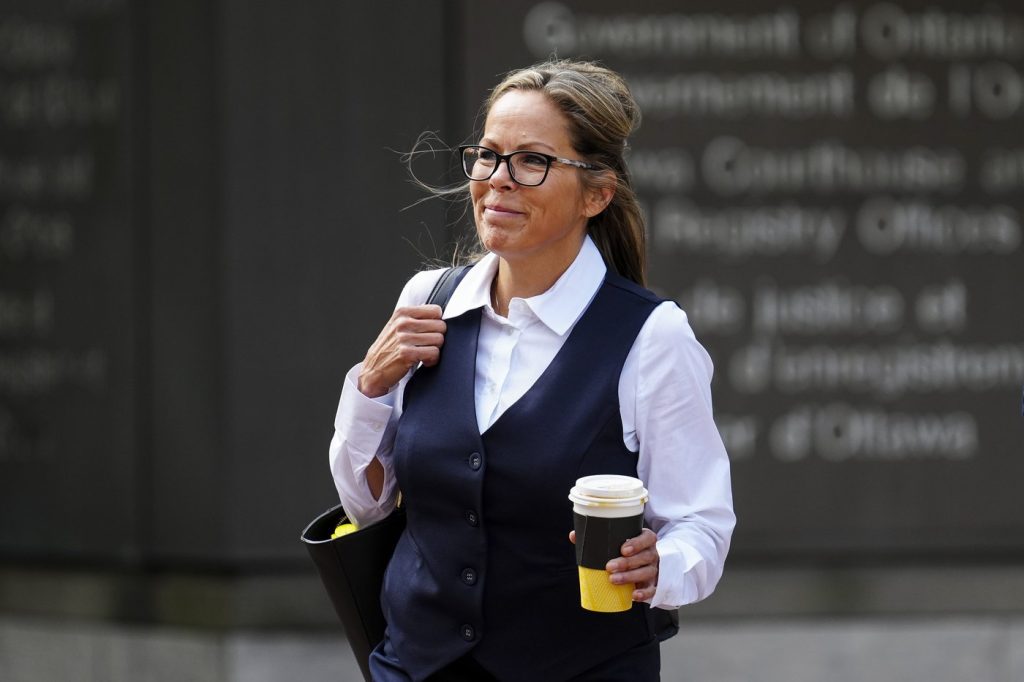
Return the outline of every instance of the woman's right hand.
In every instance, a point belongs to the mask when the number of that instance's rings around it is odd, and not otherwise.
[[[438,363],[446,329],[446,323],[441,319],[442,311],[441,306],[431,304],[417,306],[399,307],[394,313],[366,354],[358,380],[358,389],[365,395],[372,398],[383,396],[405,376],[407,372],[421,362],[426,366],[432,366]]]

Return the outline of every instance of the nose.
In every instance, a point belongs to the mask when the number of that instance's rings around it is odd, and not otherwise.
[[[499,189],[512,189],[516,184],[511,175],[510,167],[510,163],[508,159],[500,159],[494,172],[489,179],[489,183],[492,188]]]

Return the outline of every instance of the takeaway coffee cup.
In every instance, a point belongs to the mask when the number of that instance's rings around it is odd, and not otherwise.
[[[644,505],[648,498],[648,493],[640,480],[633,477],[609,474],[588,476],[578,479],[568,495],[573,504],[576,539],[576,551],[582,607],[591,611],[614,612],[630,610],[635,584],[616,585],[611,583],[605,567],[608,561],[621,555],[622,544],[628,539],[639,535],[642,530]]]

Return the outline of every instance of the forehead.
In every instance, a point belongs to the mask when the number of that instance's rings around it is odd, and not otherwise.
[[[485,125],[484,136],[488,141],[508,147],[531,143],[540,143],[548,145],[555,149],[563,150],[570,146],[567,120],[558,108],[542,92],[512,90],[499,98],[492,106],[488,113]]]

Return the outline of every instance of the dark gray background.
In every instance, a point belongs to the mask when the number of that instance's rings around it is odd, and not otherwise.
[[[238,569],[309,568],[296,539],[303,523],[336,500],[325,459],[342,375],[366,351],[407,277],[429,257],[442,256],[461,226],[439,201],[408,208],[424,194],[411,185],[399,158],[423,131],[437,131],[450,146],[472,137],[478,105],[503,72],[538,59],[522,37],[532,3],[419,2],[415,3],[71,2],[8,2],[1,8],[0,153],[6,161],[84,152],[96,160],[90,192],[72,197],[0,184],[0,221],[24,210],[43,216],[71,216],[74,239],[71,251],[30,256],[0,249],[0,293],[24,297],[52,291],[53,323],[0,333],[4,372],[30,368],[29,354],[45,351],[72,358],[61,378],[35,392],[0,383],[0,555],[7,558]],[[1024,419],[1019,416],[1020,374],[977,390],[909,392],[895,397],[863,392],[738,392],[727,379],[731,358],[755,338],[746,324],[730,333],[703,332],[697,318],[693,323],[716,363],[715,402],[719,415],[753,418],[765,429],[792,410],[839,404],[886,414],[966,413],[977,425],[979,446],[970,459],[828,461],[814,450],[795,463],[774,457],[763,429],[751,454],[734,460],[734,489],[739,517],[734,557],[855,560],[894,556],[1017,556],[1024,547],[1024,512],[1015,498],[1023,472]],[[729,134],[763,146],[794,147],[827,137],[853,147],[952,146],[968,159],[967,182],[953,195],[914,194],[900,199],[960,206],[1007,205],[1020,218],[1022,186],[992,196],[975,179],[986,151],[1024,147],[1024,110],[1000,121],[941,109],[925,120],[881,121],[866,110],[862,90],[869,77],[894,64],[929,75],[940,92],[953,63],[974,67],[1004,58],[879,60],[858,49],[848,58],[770,60],[616,54],[588,54],[630,74],[807,72],[848,66],[857,81],[856,107],[846,118],[648,118],[632,145],[638,149],[680,148],[698,159],[709,139]],[[959,279],[968,289],[968,324],[946,335],[924,333],[910,322],[884,335],[842,334],[808,338],[768,337],[769,346],[895,346],[944,341],[965,346],[1024,345],[1024,321],[1018,299],[1024,263],[1021,248],[1004,255],[911,254],[883,259],[867,254],[847,236],[835,258],[824,265],[804,256],[731,258],[651,249],[651,283],[672,298],[703,280],[737,288],[748,302],[766,278],[788,287],[827,280],[896,288],[911,301],[925,286]],[[77,79],[117,98],[93,119],[19,118],[12,91],[55,78]],[[705,208],[768,205],[836,206],[851,214],[872,195],[849,192],[720,197],[703,184],[699,170],[681,197]],[[630,5],[633,14],[717,13],[718,4],[651,2]],[[564,2],[573,16],[617,16],[621,4]],[[54,51],[34,53],[15,34],[51,42]],[[834,8],[789,4],[802,19]],[[972,2],[944,2],[947,12],[981,12]],[[670,194],[649,188],[640,193],[652,203]],[[1024,75],[1024,54],[1007,62]],[[1021,21],[1007,2],[992,6]],[[778,10],[754,5],[742,15]],[[851,3],[858,14],[876,3]]]

